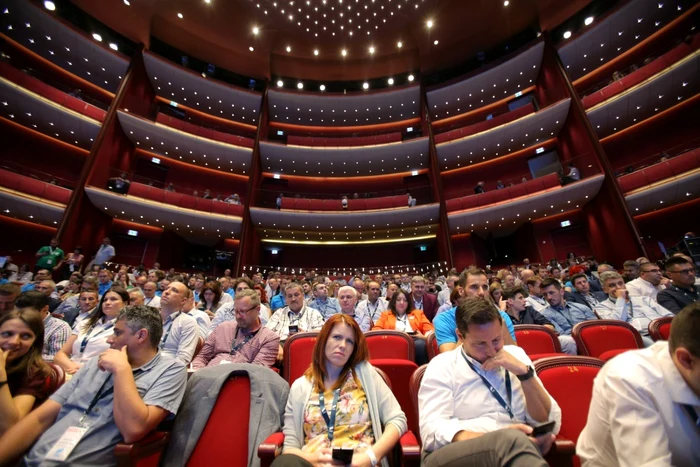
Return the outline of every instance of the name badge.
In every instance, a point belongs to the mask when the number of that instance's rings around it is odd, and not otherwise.
[[[47,264],[50,265],[54,262],[53,261],[52,259],[47,259]]]
[[[233,363],[227,360],[221,360],[219,364],[221,365],[224,364],[231,364]]]
[[[297,325],[290,325],[289,328],[289,334],[294,334],[299,332],[299,326]]]
[[[77,445],[88,429],[88,427],[76,426],[70,426],[65,432],[48,453],[45,458],[46,460],[61,461],[61,462],[65,461],[72,451]]]

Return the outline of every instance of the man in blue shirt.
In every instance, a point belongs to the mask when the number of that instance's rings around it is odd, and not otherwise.
[[[570,340],[571,333],[575,324],[582,321],[598,319],[591,309],[586,306],[572,302],[567,302],[564,297],[564,291],[559,281],[553,278],[547,278],[542,283],[541,289],[544,297],[550,305],[541,312],[553,325],[563,345],[563,337],[568,336]],[[569,346],[574,345],[569,341]],[[569,348],[573,351],[573,347]]]
[[[46,269],[41,269],[37,271],[34,277],[34,281],[26,284],[21,288],[21,292],[25,292],[30,291],[35,289],[35,286],[45,280],[50,280],[52,276],[50,272]]]
[[[98,288],[98,292],[101,297],[112,287],[112,274],[109,270],[103,269],[98,273],[98,282],[99,280]]]
[[[433,322],[436,336],[440,353],[454,349],[459,345],[456,330],[456,326],[455,315],[457,306],[436,316]],[[474,268],[463,272],[460,275],[459,281],[457,285],[461,297],[476,297],[483,298],[490,301],[489,289],[487,275],[483,270]],[[505,345],[515,345],[515,337],[513,324],[509,316],[504,311],[498,310],[508,331],[503,333],[503,340]]]

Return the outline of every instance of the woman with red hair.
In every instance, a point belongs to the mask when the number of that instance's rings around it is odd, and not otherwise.
[[[393,394],[380,375],[368,362],[369,352],[364,335],[352,317],[340,313],[331,316],[321,329],[313,351],[312,363],[304,375],[292,384],[285,412],[284,423],[285,438],[283,452],[273,463],[274,467],[294,466],[298,467],[323,464],[374,466],[380,461],[383,467],[389,467],[385,457],[392,449],[407,428],[406,418]]]

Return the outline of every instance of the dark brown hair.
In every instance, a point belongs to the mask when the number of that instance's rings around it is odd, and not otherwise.
[[[407,302],[406,315],[412,312],[414,308],[414,304],[411,295],[404,290],[399,287],[397,291],[393,293],[392,297],[389,302],[387,309],[391,311],[397,317],[396,307],[396,303],[398,296],[402,294],[406,298]]]
[[[210,281],[205,284],[202,289],[200,293],[200,301],[206,305],[206,299],[204,298],[204,294],[208,289],[214,294],[214,298],[211,305],[212,308],[218,305],[222,295],[222,291],[220,283],[217,281]]]
[[[93,327],[105,314],[102,310],[102,305],[104,301],[107,294],[111,292],[115,293],[120,296],[125,306],[129,304],[130,299],[129,294],[126,289],[118,286],[113,286],[102,296],[98,305],[95,309],[84,321],[82,325],[82,329],[86,331]]]
[[[24,374],[27,380],[32,380],[37,376],[48,377],[52,371],[42,358],[42,352],[44,341],[44,323],[41,314],[31,309],[21,309],[12,311],[0,317],[0,328],[6,322],[15,319],[22,321],[32,332],[36,337],[28,352],[19,359],[12,362],[6,362],[6,373],[8,378],[13,377],[19,377]]]

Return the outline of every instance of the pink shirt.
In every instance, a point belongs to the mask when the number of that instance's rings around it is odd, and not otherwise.
[[[278,353],[280,341],[277,334],[264,326],[260,327],[253,337],[243,344],[243,342],[251,335],[242,331],[237,332],[237,322],[229,321],[221,324],[208,336],[202,349],[192,362],[192,369],[197,369],[224,363],[248,363],[271,367],[275,364]]]

